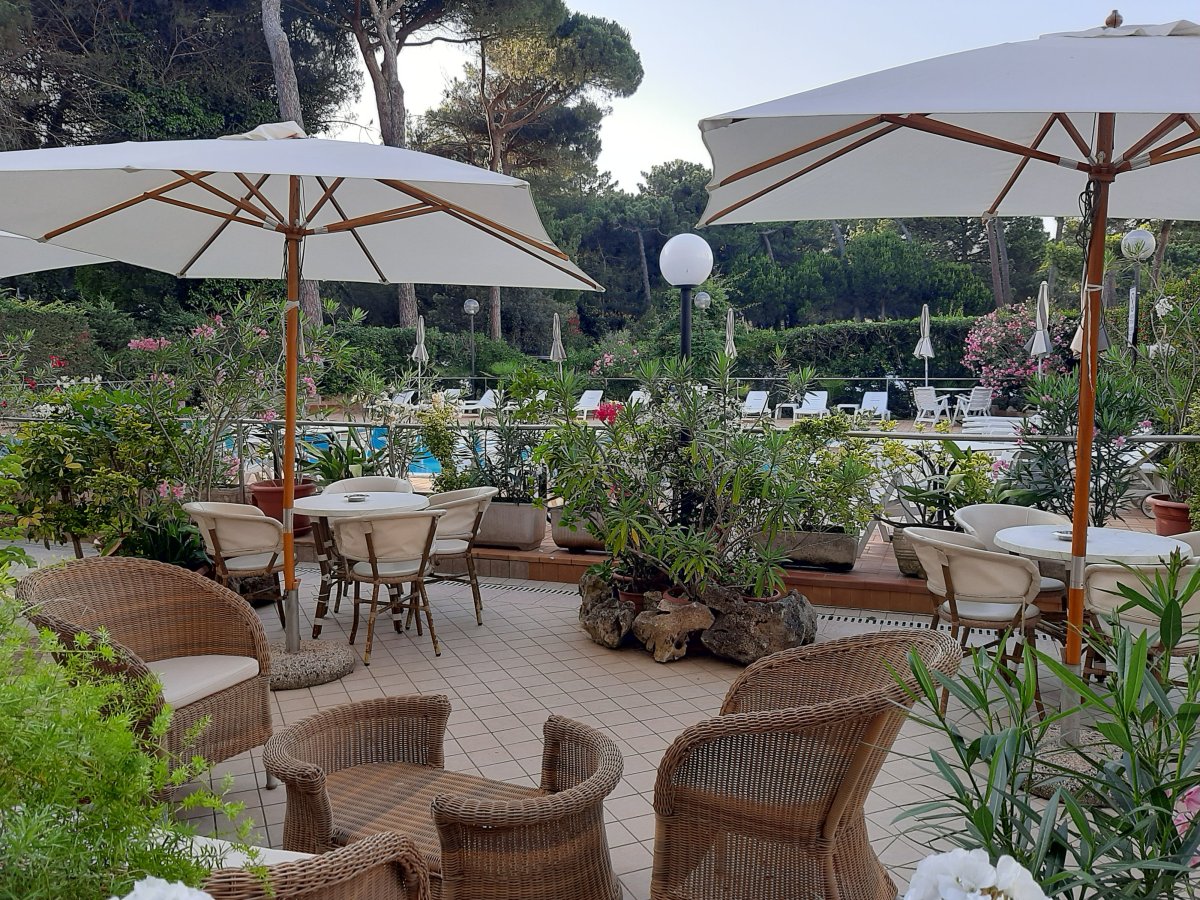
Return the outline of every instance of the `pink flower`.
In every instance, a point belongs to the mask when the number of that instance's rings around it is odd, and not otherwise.
[[[260,422],[261,421],[268,424],[277,420],[278,416],[277,412],[273,410],[267,410],[259,415]]]
[[[1153,425],[1152,420],[1147,419],[1140,422],[1139,425],[1142,429],[1148,430],[1152,429]]]
[[[253,332],[257,337],[262,338],[266,338],[270,335],[266,329],[257,326],[253,328]]]
[[[132,350],[152,352],[165,349],[171,346],[171,341],[165,338],[136,338],[130,340],[127,346],[128,349]]]
[[[216,334],[215,329],[210,325],[206,324],[197,325],[192,331],[190,335],[194,338],[205,340],[214,338]]]
[[[1126,444],[1126,437],[1122,435],[1118,435],[1113,441],[1113,446],[1119,449],[1124,447]]]
[[[305,388],[308,397],[312,398],[317,396],[317,387],[314,380],[311,376],[302,376],[301,381]]]
[[[164,481],[157,484],[157,492],[161,499],[166,499],[169,497],[179,500],[183,499],[185,491],[184,486],[171,484],[168,482]]]
[[[219,327],[223,325],[223,317],[219,314],[214,315],[212,320],[215,325]]]

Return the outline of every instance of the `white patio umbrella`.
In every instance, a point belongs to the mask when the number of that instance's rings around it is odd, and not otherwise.
[[[1027,351],[1037,360],[1038,374],[1042,373],[1044,357],[1050,354],[1053,349],[1051,336],[1049,332],[1049,289],[1048,282],[1042,281],[1040,285],[1036,304],[1035,319],[1035,330],[1026,346]]]
[[[736,360],[738,354],[734,340],[734,328],[735,322],[734,311],[731,307],[727,310],[725,344],[724,351],[726,356],[731,360]]]
[[[49,244],[41,243],[21,235],[0,231],[0,278],[63,268],[111,262],[109,259]]]
[[[931,338],[931,319],[928,304],[923,304],[920,316],[920,332],[918,342],[913,352],[914,357],[924,358],[924,384],[928,387],[929,379],[929,360],[935,356]]]
[[[1188,21],[1124,28],[1115,16],[1107,27],[973,50],[902,66],[706,119],[699,126],[713,159],[711,196],[702,224],[860,217],[1018,215],[1082,215],[1089,238],[1082,292],[1086,322],[1079,407],[1080,422],[1093,421],[1105,226],[1108,217],[1200,218],[1200,193],[1186,188],[1200,180],[1200,94],[1194,88],[1200,67],[1200,26]],[[1082,591],[1093,433],[1083,426],[1078,435],[1066,663],[1077,667],[1081,656]],[[1154,73],[1152,90],[1138,73]]]
[[[554,313],[552,323],[552,344],[549,357],[551,361],[557,363],[560,378],[562,374],[562,364],[566,359],[566,354],[561,337],[561,326],[559,314]]]
[[[423,366],[429,363],[430,357],[425,344],[425,328],[423,315],[420,315],[417,322],[414,349],[410,355],[411,359],[417,363],[417,396],[419,401],[422,396],[421,390]]]
[[[299,650],[297,583],[291,522],[294,497],[299,282],[301,278],[377,282],[417,282],[584,289],[600,289],[551,242],[540,221],[525,182],[430,155],[370,144],[307,138],[295,123],[277,123],[231,139],[110,144],[0,153],[0,227],[66,247],[187,277],[286,278],[288,290],[284,469],[285,578],[288,594],[287,651]]]

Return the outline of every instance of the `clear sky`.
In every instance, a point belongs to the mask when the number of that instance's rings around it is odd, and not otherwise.
[[[635,190],[642,172],[654,164],[676,158],[709,162],[696,125],[701,118],[870,72],[926,58],[997,43],[1029,39],[1048,32],[1079,30],[1101,25],[1111,9],[1110,0],[752,0],[566,0],[572,9],[617,20],[628,29],[646,70],[642,86],[632,98],[612,101],[612,113],[603,124],[600,168],[609,170],[624,189]],[[431,48],[407,48],[401,55],[402,78],[411,113],[419,113],[438,102],[446,82],[460,73],[465,56],[456,48],[437,45]],[[1148,0],[1119,6],[1127,24],[1200,19],[1200,0]],[[376,139],[374,105],[369,80],[353,117],[368,127],[343,131],[342,138]]]

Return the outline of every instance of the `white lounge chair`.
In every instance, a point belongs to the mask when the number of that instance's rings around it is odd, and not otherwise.
[[[935,389],[931,387],[916,387],[912,390],[917,413],[914,421],[918,423],[927,421],[935,424],[942,415],[950,417],[950,412],[948,398],[938,396]]]
[[[795,413],[797,417],[806,416],[827,416],[831,413],[828,408],[828,390],[818,390],[807,392],[804,396],[803,401]]]
[[[408,408],[414,406],[415,390],[405,390],[396,392],[391,396],[390,401],[393,405]]]
[[[858,408],[858,413],[872,416],[883,421],[890,420],[891,414],[888,408],[888,391],[870,391],[864,392],[862,401]]]
[[[497,409],[498,403],[497,392],[493,389],[487,389],[479,400],[462,402],[459,406],[459,411],[461,415],[480,415],[486,411],[491,411]]]
[[[743,403],[741,414],[742,418],[755,418],[764,417],[769,414],[769,392],[764,390],[748,391]]]
[[[990,417],[993,397],[993,389],[985,386],[978,386],[971,389],[970,395],[958,397],[954,415],[964,421],[968,418],[981,416]]]
[[[633,390],[628,399],[628,405],[632,406],[636,405],[649,403],[650,398],[646,392],[639,390]]]
[[[603,390],[586,390],[582,395],[575,405],[574,410],[575,414],[581,416],[586,420],[590,416],[595,414],[603,400]]]

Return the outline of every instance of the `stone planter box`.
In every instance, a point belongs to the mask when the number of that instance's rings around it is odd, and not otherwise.
[[[569,527],[561,525],[562,511],[561,507],[550,508],[549,516],[552,539],[556,546],[574,553],[580,553],[590,551],[605,551],[605,545],[584,528],[577,525]]]
[[[532,550],[538,548],[545,538],[547,523],[545,509],[526,503],[514,503],[494,500],[488,507],[480,524],[476,540],[476,546]]]
[[[860,536],[856,534],[825,532],[780,531],[774,539],[775,546],[784,552],[792,562],[805,566],[843,572],[852,570],[858,558]]]

